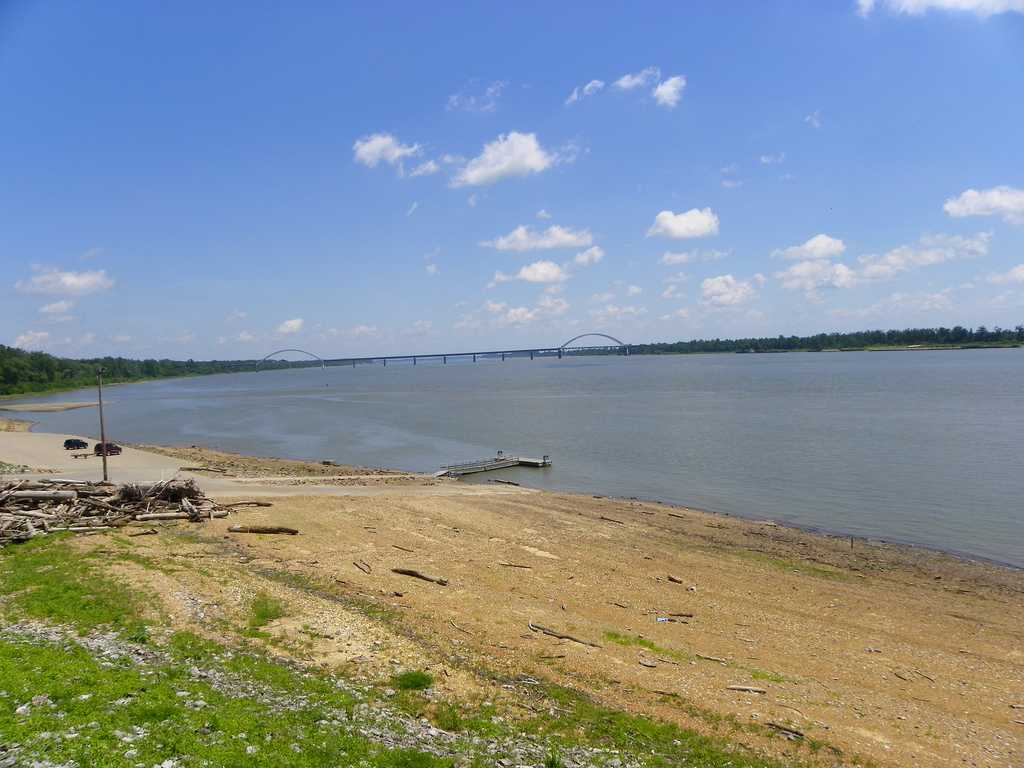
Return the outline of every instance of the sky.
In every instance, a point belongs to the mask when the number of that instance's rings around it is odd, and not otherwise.
[[[1024,322],[1024,0],[861,0],[707,3],[319,3],[0,0],[0,343],[74,357],[253,358],[291,346],[329,357],[554,346],[579,333],[601,330],[631,343],[917,326],[1013,326]]]

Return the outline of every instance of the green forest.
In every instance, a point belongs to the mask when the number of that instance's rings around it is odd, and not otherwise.
[[[809,336],[786,336],[734,339],[710,339],[630,345],[630,354],[758,353],[839,350],[864,350],[906,347],[971,348],[994,346],[1019,346],[1024,344],[1024,324],[1011,329],[978,327],[973,329],[961,327],[917,328],[898,330],[874,330],[843,333],[825,333]],[[114,383],[256,370],[259,361],[134,360],[120,357],[81,359],[60,358],[43,352],[31,352],[0,345],[0,395],[16,395],[79,388],[95,384],[97,368],[103,367],[105,382]],[[320,364],[314,361],[291,363],[284,361],[265,361],[262,368],[281,368]]]
[[[87,359],[74,359],[58,357],[42,352],[29,352],[16,348],[0,345],[0,395],[26,394],[78,388],[96,384],[96,370],[102,366],[104,373],[104,382],[114,383],[255,370],[259,361],[179,361],[164,359],[135,360],[119,357],[107,357]],[[281,361],[267,361],[262,368],[287,367],[292,364]]]

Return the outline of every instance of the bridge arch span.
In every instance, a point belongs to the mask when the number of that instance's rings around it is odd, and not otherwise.
[[[314,353],[304,350],[296,348],[286,348],[272,352],[262,358],[257,365],[257,369],[264,364],[266,361],[275,356],[287,352],[294,352],[304,354],[320,361],[322,367],[326,369],[326,361],[322,358]]]
[[[561,350],[565,350],[572,343],[580,339],[588,337],[600,337],[609,340],[622,347],[628,347],[628,344],[610,335],[598,332],[588,332],[576,336],[563,343],[559,348]]]

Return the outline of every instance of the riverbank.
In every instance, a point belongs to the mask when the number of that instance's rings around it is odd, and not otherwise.
[[[1019,706],[1024,688],[1024,573],[923,550],[842,539],[664,505],[493,485],[471,485],[400,473],[261,459],[193,448],[134,452],[156,466],[206,466],[193,474],[222,500],[265,498],[273,507],[241,508],[229,520],[158,529],[155,535],[133,538],[105,534],[73,542],[88,551],[123,550],[132,556],[110,572],[154,597],[174,628],[212,638],[241,623],[255,594],[267,594],[285,608],[261,629],[260,646],[281,658],[379,683],[399,668],[426,668],[435,678],[439,696],[469,710],[498,700],[509,723],[533,716],[530,680],[585,695],[595,706],[665,722],[781,759],[828,765],[1011,765],[1021,760],[1024,728]],[[236,523],[295,527],[296,537],[253,537],[228,532]],[[446,587],[393,573],[396,567],[446,578]]]

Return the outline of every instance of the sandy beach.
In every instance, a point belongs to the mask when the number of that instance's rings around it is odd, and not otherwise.
[[[652,503],[545,492],[494,484],[468,485],[414,474],[237,456],[199,448],[126,450],[109,464],[115,481],[157,479],[185,468],[210,494],[222,499],[271,498],[273,507],[237,510],[228,520],[160,528],[159,534],[129,540],[138,553],[158,567],[125,567],[120,575],[151,591],[175,624],[212,636],[240,610],[240,596],[269,591],[292,608],[267,628],[278,639],[309,627],[311,639],[301,647],[278,642],[273,652],[369,678],[383,677],[395,659],[436,669],[443,691],[468,700],[501,699],[513,709],[530,705],[502,682],[511,679],[548,680],[585,692],[604,705],[669,721],[777,755],[823,765],[1015,766],[1024,756],[1024,573],[929,551],[811,534],[764,522],[752,522]],[[0,432],[0,461],[57,471],[61,476],[98,478],[99,459],[73,459],[61,447],[63,435]],[[236,522],[289,525],[301,531],[296,537],[247,537],[226,531]],[[445,588],[392,573],[400,566],[446,577]],[[85,550],[106,546],[102,534],[76,541]],[[347,600],[377,606],[372,613],[355,610]]]

